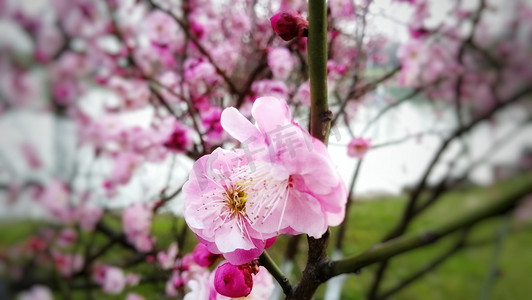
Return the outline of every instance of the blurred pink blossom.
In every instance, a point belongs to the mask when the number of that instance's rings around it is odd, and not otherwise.
[[[371,142],[369,139],[359,138],[353,138],[349,143],[347,147],[347,152],[348,156],[356,158],[362,158],[367,152],[371,147]]]
[[[79,206],[77,214],[80,226],[82,230],[87,231],[93,231],[96,225],[100,220],[104,213],[102,207],[84,204]]]
[[[286,80],[292,71],[294,67],[294,62],[288,49],[284,47],[277,47],[271,49],[268,51],[267,60],[269,66],[272,71],[274,78],[280,80]]]
[[[171,243],[169,247],[167,252],[160,251],[162,252],[157,253],[157,260],[162,269],[166,270],[170,269],[174,266],[178,252],[178,248],[177,243],[173,242],[175,243]]]
[[[176,43],[183,38],[183,33],[179,29],[179,27],[175,20],[168,14],[159,10],[155,10],[146,16],[143,21],[143,28],[147,36],[151,42],[163,46],[168,46]]]
[[[122,216],[122,222],[123,230],[129,242],[133,244],[140,252],[147,252],[151,250],[153,245],[152,238],[149,236],[151,227],[151,222],[153,213],[151,208],[148,205],[137,202],[124,209]]]
[[[310,106],[310,86],[309,81],[306,81],[300,85],[296,92],[294,99],[297,103],[300,103],[307,106]]]
[[[66,185],[66,184],[58,179],[52,179],[43,189],[39,194],[37,198],[39,202],[51,215],[55,217],[57,221],[64,223],[70,223],[74,221],[76,217],[76,211],[71,205],[69,197],[71,197],[70,190]]]
[[[353,1],[349,0],[330,0],[329,3],[330,10],[330,14],[333,18],[342,20],[340,19],[353,20],[355,17],[355,9]]]
[[[42,167],[42,162],[33,144],[32,144],[28,142],[24,142],[20,147],[22,154],[30,168],[35,169]]]
[[[63,248],[67,247],[77,240],[77,234],[75,230],[71,228],[63,228],[59,233],[56,241],[58,245],[59,246]]]
[[[134,293],[128,293],[126,297],[126,300],[145,300],[145,298],[138,294]]]
[[[191,149],[193,142],[191,136],[191,129],[185,125],[178,121],[174,121],[173,130],[164,143],[165,147],[177,153],[184,153]]]
[[[106,268],[104,277],[103,279],[102,288],[105,293],[112,294],[118,294],[122,292],[126,285],[125,277],[121,268],[110,266]]]
[[[82,269],[84,260],[82,256],[78,254],[67,254],[55,251],[56,252],[52,252],[53,261],[57,269],[61,275],[68,278],[73,274]]]
[[[280,98],[287,98],[288,94],[288,88],[286,84],[282,81],[278,80],[262,79],[264,80],[255,81],[252,85],[252,90],[257,97],[263,97],[268,96]]]
[[[29,290],[25,291],[20,294],[19,295],[17,299],[20,300],[53,300],[54,298],[52,292],[48,287],[41,285],[33,285]]]

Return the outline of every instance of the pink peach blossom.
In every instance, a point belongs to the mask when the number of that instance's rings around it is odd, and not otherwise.
[[[262,79],[264,80],[255,81],[252,85],[252,90],[256,96],[261,97],[268,96],[280,98],[286,98],[288,95],[288,88],[286,84],[282,81],[278,80]]]
[[[167,296],[172,297],[176,297],[178,294],[178,288],[179,288],[184,285],[184,281],[181,276],[179,272],[174,271],[171,276],[167,281],[165,285],[165,292]]]
[[[183,33],[179,31],[178,25],[172,17],[166,13],[159,10],[155,10],[146,16],[143,22],[143,27],[147,36],[151,42],[160,45],[168,45],[172,43],[175,43],[183,38]]]
[[[226,108],[222,115],[222,125],[226,131],[244,145],[248,166],[254,167],[254,164],[266,164],[268,175],[263,175],[257,170],[253,177],[257,176],[256,181],[247,190],[249,202],[246,206],[246,213],[251,217],[253,229],[263,234],[277,234],[281,232],[293,234],[305,233],[316,238],[321,237],[328,227],[338,225],[345,216],[346,188],[330,157],[324,144],[313,137],[294,122],[286,102],[272,97],[261,97],[254,102],[252,113],[257,125],[252,124],[234,108]],[[252,201],[256,193],[261,195],[261,200]],[[260,177],[262,188],[257,186]]]
[[[193,142],[191,136],[191,129],[185,125],[178,121],[174,121],[173,131],[167,138],[163,145],[174,152],[179,153],[185,153],[186,151],[191,149]]]
[[[223,111],[221,123],[225,130],[242,143],[243,148],[229,151],[218,148],[209,155],[204,156],[195,163],[188,180],[183,188],[185,199],[185,221],[211,253],[222,253],[229,262],[236,265],[246,263],[259,256],[273,238],[281,233],[294,234],[305,233],[316,238],[321,237],[328,227],[338,225],[345,216],[346,188],[335,168],[324,144],[314,138],[293,121],[286,102],[272,97],[264,97],[256,100],[251,113],[258,124],[254,125],[234,108],[228,108]]]
[[[210,272],[205,268],[199,267],[193,274],[192,276],[187,276],[186,280],[186,287],[188,291],[185,295],[183,299],[185,300],[208,299],[212,299],[209,296],[210,288],[209,284]]]
[[[347,147],[348,148],[347,152],[350,157],[358,158],[362,158],[367,152],[371,147],[371,142],[369,139],[359,138],[353,138],[349,143]]]
[[[53,178],[38,195],[37,199],[42,206],[57,220],[63,223],[69,223],[75,220],[76,216],[76,212],[74,208],[72,208],[69,197],[71,196],[71,191],[65,183],[58,179]]]
[[[78,211],[77,213],[80,226],[82,230],[87,231],[93,231],[96,225],[100,220],[104,213],[102,207],[84,204],[78,207]]]
[[[52,256],[55,266],[61,275],[65,277],[69,277],[76,272],[80,270],[83,266],[83,262],[84,260],[82,256],[78,254],[67,254],[59,252],[52,252]]]
[[[275,79],[286,80],[290,74],[294,67],[294,62],[288,49],[284,47],[271,48],[268,53],[267,58],[268,65],[272,71],[273,75]]]
[[[119,185],[124,185],[128,183],[133,175],[133,173],[141,163],[141,157],[133,153],[123,152],[115,157],[114,162],[114,166],[109,179],[105,183],[105,188],[115,187]]]
[[[106,83],[109,88],[117,94],[121,101],[118,107],[119,109],[128,110],[133,110],[143,108],[149,103],[149,98],[151,94],[148,85],[145,80],[137,79],[127,79],[122,77],[116,76],[112,76]]]
[[[56,241],[58,245],[59,246],[63,248],[67,247],[77,240],[77,234],[75,230],[71,228],[66,228],[62,230],[61,230],[58,235]]]
[[[185,198],[184,216],[188,225],[210,252],[223,254],[226,259],[235,264],[241,264],[246,263],[258,257],[266,246],[267,239],[276,236],[272,234],[260,234],[251,227],[252,217],[247,214],[246,210],[247,202],[258,201],[259,194],[253,194],[253,198],[249,199],[247,183],[248,183],[252,172],[249,166],[242,158],[244,153],[240,151],[229,151],[218,148],[209,155],[203,156],[195,163],[187,181],[183,187]],[[269,175],[266,165],[263,170],[265,176]],[[236,171],[231,174],[229,170]]]
[[[129,242],[135,245],[138,250],[144,252],[150,251],[153,245],[153,241],[149,235],[151,227],[151,222],[153,213],[151,208],[144,204],[140,203],[135,203],[123,210],[122,221],[123,230]]]
[[[130,273],[125,276],[125,282],[127,286],[135,286],[139,284],[140,283],[141,275],[133,273]]]
[[[118,294],[122,292],[126,285],[125,277],[121,268],[110,266],[105,270],[105,274],[103,280],[103,286],[102,288],[105,293],[112,294]]]
[[[297,103],[300,103],[307,106],[310,106],[310,86],[309,81],[305,81],[307,82],[302,83],[297,90],[294,99]]]
[[[252,28],[252,22],[248,13],[235,10],[229,10],[224,16],[223,22],[225,23],[225,27],[230,31],[231,35],[240,38],[245,34],[249,32]]]
[[[20,300],[54,300],[52,292],[48,287],[41,285],[36,285],[31,287],[31,289],[20,294],[17,299]]]
[[[349,0],[331,0],[330,2],[329,0],[330,13],[333,18],[349,20],[353,20],[355,17],[355,9],[353,1]]]
[[[217,107],[211,107],[203,109],[205,110],[201,112],[201,123],[205,129],[204,137],[207,143],[211,145],[219,144],[223,142],[226,137],[225,131],[223,129],[220,122],[221,114],[222,110]]]
[[[178,252],[178,248],[177,243],[173,242],[175,243],[171,243],[169,247],[167,252],[162,251],[157,254],[157,260],[162,269],[166,270],[170,269],[174,266],[176,259],[177,254]]]
[[[128,293],[126,297],[126,300],[145,300],[145,298],[138,294],[134,293]]]

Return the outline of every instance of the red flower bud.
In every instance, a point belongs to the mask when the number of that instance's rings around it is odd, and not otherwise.
[[[293,39],[297,37],[304,37],[308,36],[308,21],[305,19],[298,13],[294,11],[284,11],[276,14],[270,18],[271,24],[273,29],[283,40],[288,41]]]
[[[204,267],[208,267],[212,265],[217,259],[221,257],[221,255],[219,254],[214,254],[209,251],[205,245],[200,243],[201,244],[197,244],[193,252],[193,256],[194,262],[195,262],[200,266]]]
[[[215,270],[214,287],[217,292],[222,295],[235,298],[248,296],[252,290],[253,284],[252,273],[249,266],[247,264],[240,266],[233,265],[229,263],[224,263]]]

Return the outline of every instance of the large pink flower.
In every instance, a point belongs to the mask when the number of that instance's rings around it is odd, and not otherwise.
[[[260,201],[260,197],[267,197],[266,192],[262,193],[252,185],[262,182],[268,185],[269,181],[261,180],[261,176],[268,179],[269,169],[267,165],[261,166],[259,171],[255,174],[243,158],[245,153],[241,151],[230,151],[218,148],[212,154],[201,157],[195,164],[187,182],[183,188],[185,199],[184,215],[188,225],[210,252],[223,254],[226,259],[232,263],[238,265],[246,263],[258,257],[267,245],[268,239],[277,236],[273,234],[263,234],[258,232],[251,227],[253,216],[247,212],[248,203]]]
[[[242,143],[242,148],[231,151],[218,148],[212,154],[204,156],[196,162],[188,180],[183,189],[185,196],[185,218],[189,226],[196,234],[202,243],[213,253],[222,253],[229,262],[237,265],[246,263],[259,256],[273,238],[282,233],[293,234],[305,233],[316,238],[321,237],[328,227],[338,225],[345,216],[346,187],[335,169],[324,144],[314,138],[293,121],[286,102],[272,97],[264,97],[256,100],[252,109],[252,114],[257,123],[256,127],[234,108],[226,108],[222,114],[221,123],[225,130]]]
[[[272,97],[263,97],[256,100],[252,109],[252,115],[256,122],[255,126],[234,108],[226,108],[222,114],[221,123],[227,132],[242,143],[246,156],[247,166],[257,168],[257,174],[259,167],[254,165],[268,163],[269,176],[261,186],[248,186],[249,199],[254,192],[265,195],[256,201],[249,201],[246,210],[252,218],[252,228],[263,234],[276,234],[283,233],[296,234],[305,233],[318,239],[325,232],[328,226],[335,226],[343,221],[345,213],[346,189],[323,143],[312,136],[293,121],[289,108],[285,101]]]

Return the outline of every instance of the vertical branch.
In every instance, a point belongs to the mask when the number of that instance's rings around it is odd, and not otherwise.
[[[327,9],[325,0],[310,0],[308,5],[309,17],[309,33],[307,46],[309,71],[311,107],[310,114],[310,133],[316,138],[327,143],[331,119],[331,113],[328,106],[327,75],[326,63],[327,61]],[[330,233],[328,229],[321,238],[317,239],[308,236],[308,256],[306,266],[303,272],[301,280],[288,296],[287,299],[311,299],[319,285],[323,282],[320,278],[322,266],[328,263],[327,250]]]
[[[325,143],[328,141],[328,134],[330,126],[331,116],[328,105],[327,74],[327,12],[325,0],[310,0],[308,5],[309,15],[309,33],[307,46],[309,71],[311,108],[310,113],[310,133],[315,137]]]

